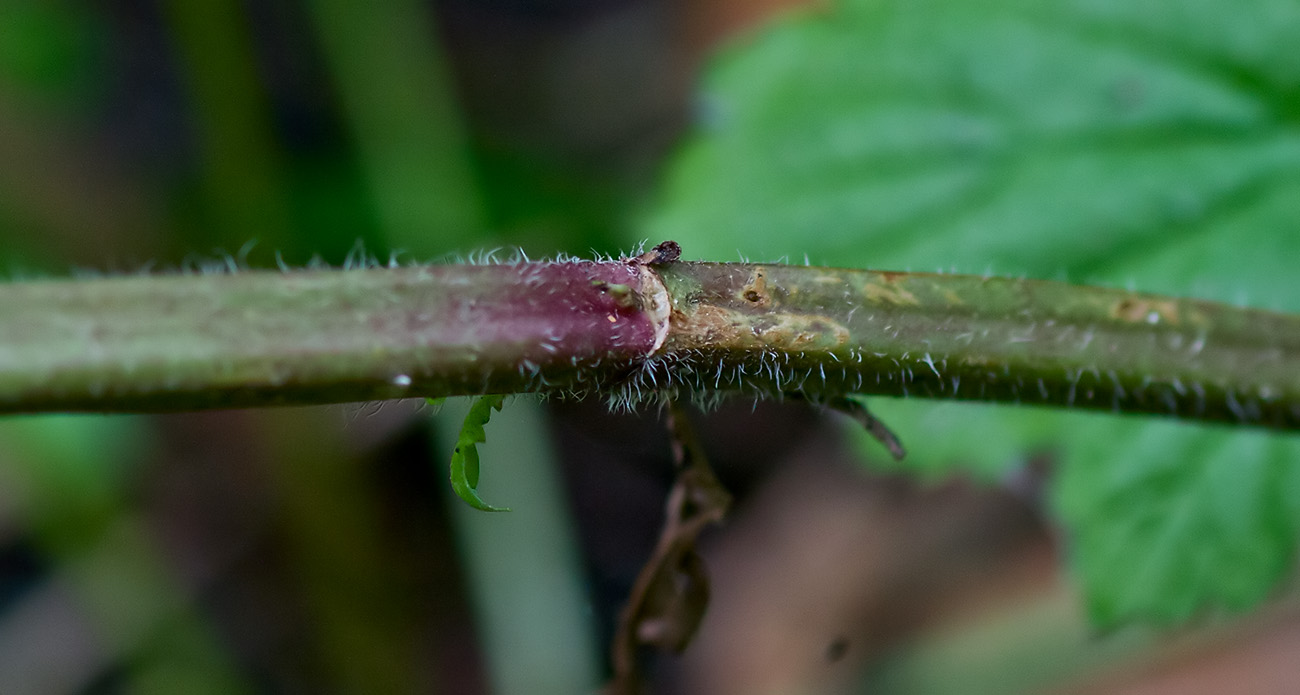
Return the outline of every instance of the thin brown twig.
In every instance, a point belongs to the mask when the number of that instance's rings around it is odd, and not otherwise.
[[[666,518],[654,551],[638,575],[621,616],[611,647],[611,659],[614,675],[606,690],[607,695],[637,695],[642,692],[639,652],[642,645],[677,652],[682,651],[693,637],[703,617],[709,597],[708,574],[695,546],[698,536],[709,525],[721,521],[730,505],[731,496],[716,478],[682,409],[674,402],[668,402],[667,421],[672,438],[672,448],[678,474],[666,502]]]

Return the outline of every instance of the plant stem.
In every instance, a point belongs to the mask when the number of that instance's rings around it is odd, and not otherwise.
[[[639,283],[638,269],[619,263],[531,264],[186,276],[112,278],[86,281],[34,282],[0,286],[0,412],[79,411],[163,411],[376,400],[406,397],[570,389],[613,365],[627,365],[654,349],[655,327],[646,311],[607,290]]]
[[[854,393],[1014,402],[1155,414],[1284,429],[1300,429],[1300,317],[1215,303],[1033,280],[769,265],[614,261],[133,278],[15,284],[0,288],[0,412],[181,410],[482,393],[536,392],[602,394],[625,404],[663,392],[704,396],[735,391],[773,395],[797,391],[817,400]],[[673,312],[665,334],[654,292],[665,291]]]
[[[740,386],[761,392],[798,391],[814,396],[853,393],[1010,402],[1152,414],[1288,429],[1300,429],[1300,317],[1209,302],[1044,281],[973,276],[734,264],[676,264],[661,271],[674,306],[673,327],[662,351],[679,357],[674,376],[691,390]]]

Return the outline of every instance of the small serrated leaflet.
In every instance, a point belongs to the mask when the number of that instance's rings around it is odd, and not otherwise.
[[[460,498],[472,507],[484,511],[511,511],[506,507],[496,507],[488,504],[479,497],[477,490],[480,473],[480,462],[476,444],[486,442],[484,426],[490,419],[492,410],[501,411],[505,395],[496,394],[479,397],[470,407],[460,431],[450,464],[450,479],[453,489]]]

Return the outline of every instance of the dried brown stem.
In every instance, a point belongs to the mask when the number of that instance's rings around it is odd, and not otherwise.
[[[667,500],[665,520],[655,549],[638,575],[623,611],[611,647],[611,659],[614,675],[606,690],[607,695],[635,695],[641,691],[638,653],[643,645],[674,652],[681,652],[694,636],[706,609],[709,597],[709,584],[706,568],[696,549],[697,538],[706,527],[722,520],[730,506],[731,495],[716,478],[684,412],[673,402],[668,403],[668,422],[678,474]]]

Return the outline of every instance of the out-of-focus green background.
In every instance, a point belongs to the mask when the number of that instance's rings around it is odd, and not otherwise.
[[[356,263],[367,256],[417,263],[502,247],[502,256],[625,251],[642,239],[677,238],[689,257],[809,260],[818,264],[997,272],[1119,284],[1297,310],[1293,279],[1300,178],[1300,21],[1286,3],[1072,3],[846,2],[808,5],[780,0],[392,0],[370,3],[203,0],[0,0],[0,273],[12,277]],[[671,468],[658,414],[607,415],[599,404],[540,404],[521,397],[491,422],[481,492],[512,514],[480,515],[447,498],[444,465],[463,403],[437,413],[406,403],[148,417],[43,417],[0,420],[0,693],[571,693],[596,691],[616,611],[654,540]],[[663,693],[1011,692],[1016,690],[1266,692],[1267,683],[1296,685],[1300,619],[1284,596],[1244,622],[1197,611],[1203,602],[1240,610],[1267,596],[1292,567],[1300,496],[1296,446],[1286,438],[962,406],[886,404],[925,477],[858,466],[878,451],[848,438],[838,422],[800,406],[743,403],[700,418],[707,446],[739,503],[727,528],[705,538],[715,602],[687,656],[656,660],[651,671]],[[1091,627],[1084,613],[1107,624],[1136,615],[1199,620],[1182,634]]]

